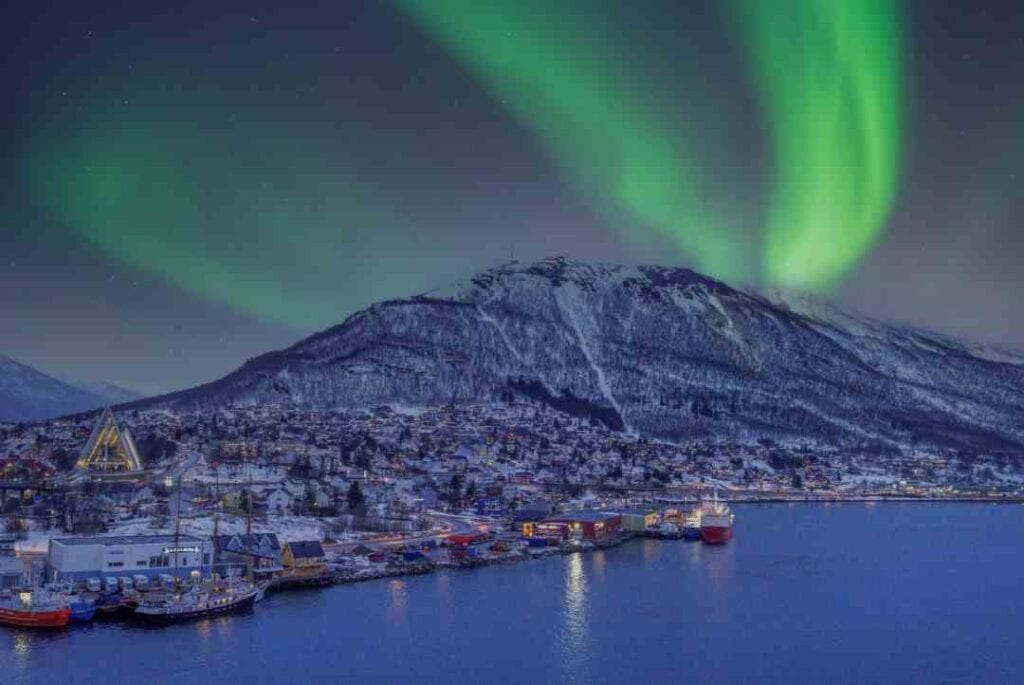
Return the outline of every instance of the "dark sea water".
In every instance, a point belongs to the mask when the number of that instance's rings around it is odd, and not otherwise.
[[[159,629],[100,624],[45,634],[0,629],[0,683],[208,684],[245,683],[639,683],[1024,683],[1024,507],[1016,505],[876,504],[738,506],[736,538],[724,548],[683,542],[635,541],[612,550],[503,566],[273,595],[248,614]]]

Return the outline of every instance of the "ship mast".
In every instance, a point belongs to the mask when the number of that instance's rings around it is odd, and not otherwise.
[[[218,536],[219,522],[219,509],[220,505],[219,490],[219,463],[215,470],[214,510],[214,514],[215,512],[213,535],[214,539]]]
[[[180,519],[181,497],[181,474],[179,474],[178,480],[176,509],[175,516],[174,554],[175,582],[175,592],[177,593],[180,588],[179,549],[180,545]]]
[[[249,472],[249,484],[246,497],[247,511],[247,521],[246,534],[251,536],[252,522],[253,499],[252,492],[252,471],[250,467]]]

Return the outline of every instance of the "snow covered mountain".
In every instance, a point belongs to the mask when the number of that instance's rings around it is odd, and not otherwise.
[[[360,407],[384,403],[416,404],[452,400],[499,400],[511,393],[529,396],[575,414],[589,416],[615,428],[671,440],[743,438],[806,439],[866,449],[950,448],[972,451],[1024,453],[1024,356],[993,353],[935,334],[888,325],[807,303],[788,303],[743,291],[686,269],[586,264],[554,257],[531,265],[511,264],[484,272],[452,287],[409,298],[378,303],[289,348],[257,357],[221,380],[135,405],[190,408],[236,404],[273,403],[310,408]]]
[[[112,403],[125,401],[138,396],[110,384],[77,385],[55,378],[0,354],[0,421],[18,421],[39,420],[96,408]]]

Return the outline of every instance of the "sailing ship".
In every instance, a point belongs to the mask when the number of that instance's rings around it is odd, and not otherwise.
[[[183,589],[178,572],[178,551],[179,547],[181,494],[179,475],[175,530],[174,561],[174,591],[159,593],[151,592],[135,606],[134,616],[145,622],[153,624],[165,624],[193,620],[242,610],[252,606],[261,592],[253,583],[242,581],[209,580],[204,582],[196,582]]]
[[[239,584],[213,580],[199,585],[193,586],[181,592],[167,594],[163,597],[148,597],[140,602],[135,610],[134,615],[147,623],[162,624],[192,620],[238,611],[251,607],[256,600],[258,589],[247,583]]]

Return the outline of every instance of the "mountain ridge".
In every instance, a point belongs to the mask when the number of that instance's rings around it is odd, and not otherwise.
[[[616,428],[662,439],[804,439],[872,449],[1024,451],[1024,357],[999,361],[975,354],[972,346],[941,335],[882,323],[833,309],[831,315],[815,314],[680,267],[599,265],[551,257],[533,264],[510,263],[419,295],[376,303],[289,347],[252,358],[230,374],[207,384],[123,406],[187,408],[264,403],[315,409],[350,408],[395,402],[419,404],[443,401],[499,400],[509,393],[525,395]]]

